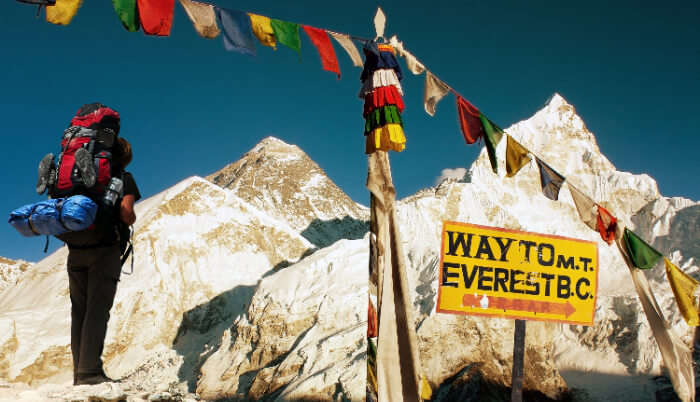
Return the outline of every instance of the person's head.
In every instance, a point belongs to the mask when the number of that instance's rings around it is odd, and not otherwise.
[[[132,151],[130,143],[126,139],[122,137],[118,137],[115,151],[115,156],[117,161],[123,170],[125,169],[132,159]]]

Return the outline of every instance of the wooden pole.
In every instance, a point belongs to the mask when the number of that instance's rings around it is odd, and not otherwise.
[[[512,383],[511,402],[522,402],[523,366],[524,368],[524,351],[526,328],[526,321],[517,319],[515,320],[514,341],[512,374]]]

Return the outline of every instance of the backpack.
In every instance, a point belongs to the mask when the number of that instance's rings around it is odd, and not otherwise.
[[[99,103],[93,103],[82,106],[71,122],[71,126],[65,130],[61,142],[61,152],[58,157],[53,180],[48,180],[52,183],[48,188],[49,195],[53,198],[65,197],[77,194],[86,195],[98,202],[111,178],[118,173],[113,161],[113,156],[119,130],[120,115],[112,109]]]
[[[87,230],[62,234],[57,237],[70,245],[79,246],[88,246],[95,242],[100,243],[111,240],[116,225],[115,211],[109,211],[102,207],[102,198],[112,177],[121,177],[121,167],[114,163],[114,153],[118,148],[117,141],[120,125],[120,117],[116,111],[100,103],[90,103],[82,106],[71,121],[71,125],[64,131],[61,141],[61,151],[56,160],[51,152],[40,161],[36,191],[42,195],[46,190],[51,198],[62,198],[80,194],[89,197],[99,206],[95,224]]]

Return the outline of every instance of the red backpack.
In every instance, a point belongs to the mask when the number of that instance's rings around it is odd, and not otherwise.
[[[113,162],[113,153],[116,144],[120,126],[120,115],[112,109],[99,103],[93,103],[82,106],[71,121],[71,126],[65,130],[61,142],[61,151],[54,164],[54,154],[47,154],[40,163],[38,171],[37,193],[42,194],[46,189],[51,198],[67,197],[77,194],[86,195],[98,202],[113,175],[118,175]]]

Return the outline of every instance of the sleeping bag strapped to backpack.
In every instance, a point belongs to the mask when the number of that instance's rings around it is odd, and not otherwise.
[[[69,231],[81,231],[87,229],[93,222],[96,216],[98,207],[96,203],[86,196],[77,195],[67,198],[50,199],[20,207],[10,213],[9,222],[20,234],[28,237],[42,235],[60,235]]]

